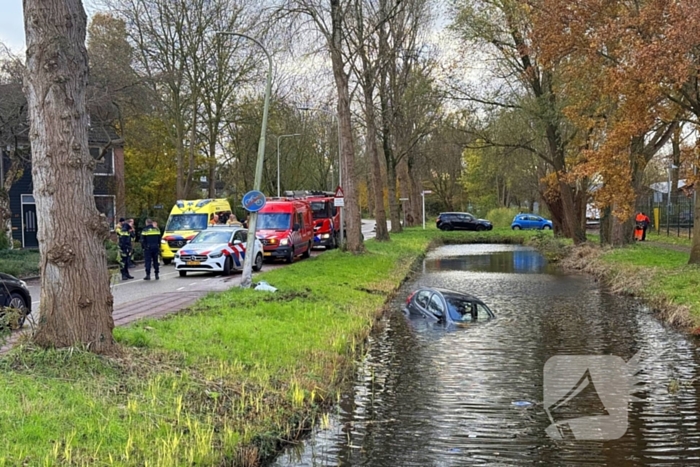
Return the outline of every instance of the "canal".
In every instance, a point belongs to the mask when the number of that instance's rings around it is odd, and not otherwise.
[[[633,299],[612,295],[589,276],[559,273],[535,251],[526,247],[505,245],[443,246],[427,255],[421,273],[402,288],[380,332],[371,339],[368,353],[360,365],[352,389],[343,395],[330,416],[317,427],[308,441],[285,451],[276,461],[275,466],[369,466],[376,467],[486,465],[677,465],[700,464],[700,404],[697,342],[660,324],[651,311]],[[416,316],[405,316],[402,309],[409,292],[420,286],[445,287],[478,296],[496,313],[497,319],[450,330]],[[624,366],[636,355],[640,362],[634,383],[625,386]],[[571,385],[571,391],[562,390],[562,386]]]

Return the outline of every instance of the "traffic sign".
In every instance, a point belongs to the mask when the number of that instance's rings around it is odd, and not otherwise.
[[[340,197],[335,197],[334,200],[334,206],[337,207],[344,207],[344,198]]]
[[[335,198],[344,198],[344,193],[341,187],[342,186],[338,186],[335,191]]]
[[[257,190],[253,190],[248,192],[244,195],[242,200],[242,204],[245,209],[250,212],[257,212],[263,208],[266,203],[266,199],[263,193]]]
[[[399,201],[407,201],[410,199],[408,198],[399,198]]]
[[[432,194],[432,190],[424,190],[422,193],[423,195],[428,194]]]

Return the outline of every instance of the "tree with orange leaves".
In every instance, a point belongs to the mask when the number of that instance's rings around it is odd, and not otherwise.
[[[679,76],[678,62],[670,63],[664,56],[665,65],[659,67],[657,59],[668,52],[664,45],[670,24],[664,14],[671,2],[650,1],[646,2],[589,0],[532,0],[528,2],[533,17],[535,41],[545,62],[551,64],[556,63],[565,79],[564,83],[579,82],[585,77],[586,87],[566,85],[566,91],[570,98],[565,114],[585,130],[589,141],[583,155],[586,162],[577,168],[581,175],[599,176],[604,184],[595,194],[596,200],[609,215],[602,227],[601,241],[615,244],[626,243],[632,240],[634,204],[642,188],[642,176],[649,161],[671,137],[678,124],[680,109],[670,96],[674,93],[673,76]]]
[[[480,142],[472,149],[479,149],[483,146],[527,151],[536,155],[550,167],[551,176],[544,180],[543,198],[553,218],[556,230],[578,243],[586,240],[584,219],[587,194],[585,176],[578,176],[571,171],[578,162],[578,132],[562,113],[563,102],[566,98],[555,91],[555,84],[559,78],[559,72],[555,66],[546,66],[540,59],[538,49],[533,42],[533,26],[530,5],[520,0],[466,0],[455,3],[456,18],[452,28],[461,35],[464,43],[478,45],[481,51],[491,51],[495,60],[498,79],[508,82],[504,87],[516,90],[514,94],[519,94],[515,103],[486,98],[471,94],[461,98],[484,106],[490,110],[514,109],[526,118],[530,132],[528,139],[518,143],[491,140],[487,132],[480,132],[473,135],[474,140]]]

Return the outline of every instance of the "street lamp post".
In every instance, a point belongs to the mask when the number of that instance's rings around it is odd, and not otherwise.
[[[341,127],[341,123],[338,115],[328,110],[320,108],[298,107],[300,110],[309,111],[317,111],[326,113],[330,115],[337,120],[338,144],[338,184],[342,189],[342,150]],[[341,225],[340,232],[340,245],[343,245],[344,241],[344,208],[341,207],[340,218]]]
[[[271,56],[261,42],[254,38],[244,34],[224,31],[217,31],[216,34],[240,37],[250,40],[257,44],[264,52],[268,61],[268,68],[260,139],[259,140],[258,151],[254,183],[254,190],[260,191],[263,170],[265,146],[265,139],[268,117],[273,65]],[[250,212],[249,216],[247,242],[246,243],[246,254],[244,260],[241,283],[241,288],[249,288],[252,284],[252,267],[254,259],[257,217],[257,212]]]
[[[287,134],[278,136],[276,135],[270,135],[277,139],[277,197],[280,198],[280,140],[285,137],[301,136],[301,134]]]

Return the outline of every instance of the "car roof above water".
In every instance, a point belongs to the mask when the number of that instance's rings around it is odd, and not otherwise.
[[[480,299],[472,295],[462,292],[456,291],[449,289],[438,287],[424,287],[424,289],[440,292],[444,296],[448,296],[466,299],[482,303]]]

